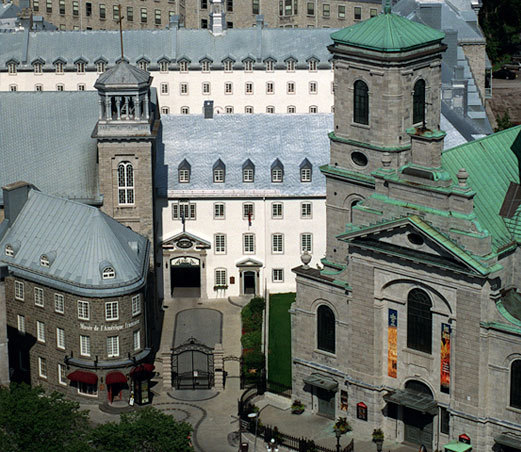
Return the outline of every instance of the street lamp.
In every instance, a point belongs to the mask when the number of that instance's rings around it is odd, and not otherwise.
[[[267,445],[267,451],[270,452],[279,452],[279,450],[276,444],[276,442],[274,438],[271,438],[270,442]]]
[[[255,431],[254,448],[254,452],[256,452],[257,433],[258,423],[258,417],[259,419],[258,413],[254,412],[250,413],[249,412],[248,416],[250,419],[254,419],[255,417]]]
[[[340,440],[341,434],[340,429],[336,428],[338,429],[335,429],[335,434],[337,441],[336,448],[336,452],[341,452]]]

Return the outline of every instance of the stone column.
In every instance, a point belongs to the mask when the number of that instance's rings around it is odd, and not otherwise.
[[[121,96],[117,96],[119,97],[115,97],[117,110],[117,120],[120,120],[121,118]]]
[[[171,256],[169,250],[162,249],[163,257],[163,298],[164,300],[162,305],[169,306],[171,301],[171,289],[170,272],[171,274],[170,266],[170,262]]]
[[[124,119],[130,119],[129,104],[129,98],[130,97],[126,96],[124,98],[126,114],[126,118]]]
[[[135,106],[135,118],[137,119],[141,119],[141,112],[140,103],[140,99],[139,95],[136,95],[135,98],[134,102]]]
[[[223,347],[221,343],[216,343],[214,349],[214,386],[216,390],[224,390],[224,362],[223,360],[224,356],[224,352]]]
[[[149,117],[149,102],[148,93],[146,93],[145,96],[144,103],[145,117],[148,121]]]
[[[100,108],[99,113],[99,120],[102,120],[104,117],[104,101],[102,97],[100,95],[99,100],[99,104]]]
[[[105,105],[106,119],[111,121],[112,117],[111,99],[111,97],[106,95],[105,98]]]

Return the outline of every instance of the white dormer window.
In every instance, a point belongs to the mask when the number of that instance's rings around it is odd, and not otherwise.
[[[286,70],[290,72],[294,72],[295,70],[295,60],[291,59],[286,61]]]
[[[266,67],[266,71],[269,72],[273,72],[274,70],[274,61],[272,60],[267,60],[265,63]]]
[[[179,172],[179,182],[182,183],[189,183],[190,181],[190,173],[188,169],[180,169]]]
[[[307,168],[301,168],[300,173],[301,178],[301,182],[311,182],[311,168]]]
[[[161,60],[159,64],[160,72],[167,73],[169,69],[169,65],[168,61],[163,60],[162,62]]]
[[[114,279],[115,277],[115,271],[113,267],[108,266],[103,269],[102,276],[103,279]]]
[[[201,62],[201,68],[202,72],[210,72],[210,62],[209,60],[205,60]]]
[[[186,61],[180,61],[179,64],[179,68],[180,72],[188,72],[188,62]]]
[[[56,62],[55,66],[55,70],[57,74],[63,74],[64,70],[64,67],[63,62]]]
[[[47,268],[50,267],[50,262],[47,256],[46,255],[42,255],[40,258],[40,266]]]
[[[253,70],[253,61],[251,60],[248,60],[244,61],[244,70],[247,72],[252,72]]]
[[[139,68],[145,71],[147,71],[148,67],[148,65],[147,61],[143,60],[140,60],[138,64]]]
[[[283,180],[283,174],[282,169],[278,168],[274,168],[272,171],[272,182],[282,182]]]
[[[106,63],[102,61],[101,61],[96,64],[97,72],[100,73],[104,73],[106,69]]]
[[[315,60],[310,60],[308,64],[309,64],[309,71],[317,71],[317,61]]]
[[[10,257],[14,257],[14,251],[11,245],[6,245],[5,248],[5,255]]]
[[[227,72],[232,72],[233,70],[233,61],[231,60],[225,60],[224,63],[224,71]]]
[[[76,65],[77,72],[78,74],[82,74],[85,73],[85,62],[77,62]]]
[[[16,74],[17,72],[17,66],[15,62],[11,62],[7,64],[8,68],[8,73],[11,74]]]
[[[42,64],[40,63],[36,63],[33,65],[34,71],[34,73],[39,74],[43,73],[42,72]]]

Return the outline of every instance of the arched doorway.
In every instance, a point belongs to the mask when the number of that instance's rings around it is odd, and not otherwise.
[[[201,281],[201,266],[199,258],[188,256],[183,256],[171,259],[170,264],[171,292],[171,296],[180,296],[199,297],[200,295]]]
[[[415,445],[425,445],[430,452],[433,440],[433,415],[408,407],[404,407],[403,415],[404,429],[404,440]],[[421,382],[416,380],[408,380],[405,385],[405,390],[412,395],[422,398],[434,399],[431,391],[428,386]]]

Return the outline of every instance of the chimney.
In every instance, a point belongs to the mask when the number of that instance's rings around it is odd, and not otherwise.
[[[213,109],[214,101],[212,100],[205,100],[203,106],[204,119],[213,119],[213,115],[214,107]]]
[[[179,29],[180,27],[180,16],[178,15],[172,15],[170,18],[169,27],[172,29]]]
[[[210,23],[210,30],[213,35],[219,35],[223,34],[226,28],[225,14],[223,4],[223,0],[210,0],[211,4]]]
[[[420,3],[419,8],[420,17],[423,22],[427,25],[437,30],[441,30],[441,3]]]
[[[444,42],[447,46],[447,50],[443,56],[443,60],[446,65],[452,72],[454,68],[457,64],[458,40],[458,31],[453,29],[444,30],[445,36]]]
[[[23,208],[28,199],[28,196],[31,189],[35,189],[35,187],[27,182],[19,181],[2,187],[3,192],[4,210],[4,217],[12,225]]]
[[[256,60],[258,63],[262,62],[262,54],[263,56],[262,47],[262,37],[264,25],[264,16],[262,15],[257,15],[256,18],[256,31],[255,29],[256,37],[256,46],[257,56]]]

